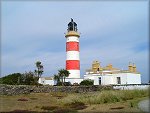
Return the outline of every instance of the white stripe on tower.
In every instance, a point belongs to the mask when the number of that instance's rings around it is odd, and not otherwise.
[[[73,23],[73,19],[71,19],[71,21],[68,25],[68,31],[65,36],[66,38],[66,58],[67,56],[66,61],[66,71],[67,69],[70,73],[69,77],[67,78],[80,78],[80,65],[79,50],[79,38],[80,36],[78,32],[77,31],[77,25],[74,21]]]
[[[67,60],[79,60],[79,51],[67,51]]]

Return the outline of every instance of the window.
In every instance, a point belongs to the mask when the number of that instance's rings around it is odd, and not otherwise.
[[[101,77],[99,77],[99,85],[101,85]]]
[[[117,77],[117,84],[121,84],[121,78],[119,77]]]

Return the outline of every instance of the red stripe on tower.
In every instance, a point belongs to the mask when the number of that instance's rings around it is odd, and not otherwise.
[[[66,60],[66,69],[69,70],[80,70],[80,64],[79,60]]]
[[[79,38],[80,36],[78,32],[77,31],[77,25],[73,20],[72,18],[70,23],[69,21],[68,27],[68,31],[65,36],[66,38],[66,57],[67,55],[66,64],[66,71],[67,69],[70,73],[69,77],[67,78],[80,78],[80,66],[79,51]]]
[[[66,45],[66,51],[79,51],[79,42],[67,42]]]

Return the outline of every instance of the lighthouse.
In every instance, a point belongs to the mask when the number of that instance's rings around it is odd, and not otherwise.
[[[65,35],[66,39],[66,70],[70,71],[68,72],[70,73],[68,78],[80,78],[80,65],[79,50],[79,38],[80,36],[78,32],[77,25],[73,20],[71,17],[71,22],[69,22],[67,32]]]

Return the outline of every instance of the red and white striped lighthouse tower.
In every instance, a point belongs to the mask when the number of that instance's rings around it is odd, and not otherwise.
[[[67,54],[66,58],[67,56],[66,61],[66,70],[68,70],[70,74],[68,78],[80,78],[80,65],[79,50],[79,38],[80,36],[78,32],[77,31],[77,25],[73,20],[72,18],[70,23],[69,21],[68,27],[67,31],[68,29],[68,31],[65,36],[66,38],[66,54]]]

